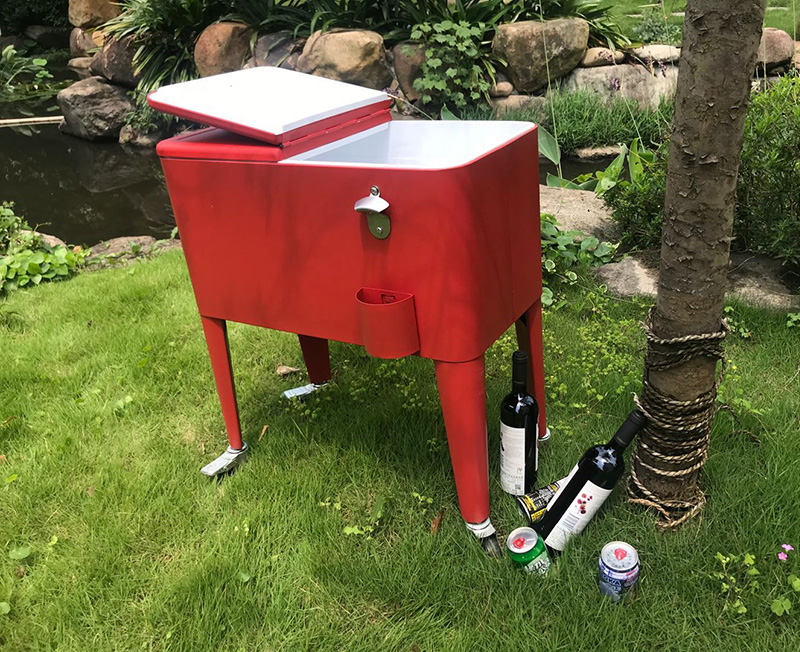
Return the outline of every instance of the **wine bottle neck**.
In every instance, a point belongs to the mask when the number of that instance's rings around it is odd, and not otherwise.
[[[516,393],[526,393],[528,362],[528,358],[527,354],[521,351],[516,351],[512,359],[512,390]]]
[[[613,446],[623,451],[629,445],[634,438],[644,427],[646,423],[646,417],[638,410],[633,410],[628,416],[626,420],[611,439],[609,445]]]

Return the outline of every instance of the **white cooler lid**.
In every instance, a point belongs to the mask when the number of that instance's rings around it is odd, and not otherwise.
[[[276,145],[322,131],[338,124],[374,114],[389,108],[390,100],[386,93],[342,82],[279,68],[266,66],[217,75],[162,87],[148,96],[148,101],[153,108],[163,112],[258,139]]]

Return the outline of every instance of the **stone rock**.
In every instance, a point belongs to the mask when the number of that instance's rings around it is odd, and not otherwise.
[[[784,65],[790,62],[794,55],[794,42],[791,36],[783,30],[768,27],[763,29],[761,39],[758,50],[756,68],[763,70],[764,66],[768,70]]]
[[[794,59],[793,63],[796,70],[800,71],[800,41],[795,41],[795,50]]]
[[[596,269],[596,279],[607,287],[609,291],[618,296],[627,297],[642,295],[654,296],[657,292],[658,276],[658,271],[645,265],[639,258],[631,256],[622,259],[618,262],[608,264]]]
[[[571,155],[579,159],[588,160],[593,160],[606,159],[618,156],[621,150],[619,145],[615,146],[604,146],[577,148],[572,151]]]
[[[387,60],[383,39],[378,33],[364,30],[343,30],[345,31],[316,32],[309,38],[298,61],[297,70],[303,72],[379,90],[388,86],[393,81],[392,73]]]
[[[728,276],[727,296],[732,296],[748,304],[788,311],[800,309],[800,296],[793,294],[782,280],[781,275],[783,271],[781,263],[768,257],[742,253],[733,253],[731,257]],[[607,286],[610,291],[616,295],[626,297],[638,295],[657,295],[658,272],[655,266],[658,260],[657,254],[644,252],[601,267],[596,272],[598,280]]]
[[[131,88],[135,87],[139,78],[134,72],[133,59],[137,48],[132,35],[119,39],[110,39],[105,43],[100,51],[95,54],[90,67],[92,74],[103,77],[113,83]]]
[[[67,28],[38,25],[32,25],[25,28],[24,35],[38,44],[45,48],[60,49],[68,47],[70,36],[70,32]]]
[[[581,19],[573,18],[547,21],[528,21],[499,25],[492,46],[494,54],[507,62],[506,71],[515,88],[521,92],[533,92],[547,85],[549,65],[550,79],[556,79],[568,73],[579,64],[583,57],[588,44],[589,28],[588,23]]]
[[[514,87],[512,83],[508,81],[499,81],[489,89],[489,93],[490,97],[495,98],[507,97],[511,95],[514,91]]]
[[[422,93],[414,88],[413,82],[422,75],[422,65],[425,59],[425,45],[407,41],[396,44],[392,50],[395,74],[401,90],[409,101],[415,101],[421,99]]]
[[[14,49],[18,51],[25,47],[25,40],[22,36],[14,35],[10,35],[8,36],[0,36],[0,52],[10,45],[14,47]]]
[[[100,30],[89,31],[76,27],[70,34],[70,53],[76,56],[83,56],[103,46],[104,40],[103,34]]]
[[[66,242],[59,238],[55,236],[47,234],[34,230],[21,230],[20,233],[23,234],[31,233],[34,235],[39,237],[44,244],[52,248],[59,246],[67,247]]]
[[[121,4],[112,0],[69,0],[69,11],[68,15],[69,21],[74,27],[88,28],[98,26],[115,17],[121,13]]]
[[[295,39],[290,32],[284,31],[262,35],[258,38],[253,49],[252,67],[269,66],[295,70],[305,39]]]
[[[75,153],[70,162],[77,168],[80,186],[93,195],[135,187],[144,189],[151,194],[164,187],[159,183],[151,183],[158,174],[157,156],[153,150],[142,148],[112,147],[98,147],[88,142],[78,141],[73,149]],[[133,203],[127,202],[125,207],[132,207]]]
[[[656,108],[662,97],[669,98],[674,96],[677,85],[678,67],[669,64],[656,67],[652,72],[644,66],[633,64],[622,64],[624,65],[593,68],[577,68],[561,81],[560,89],[565,92],[588,91],[610,101],[619,96],[636,100],[642,108]]]
[[[132,236],[115,238],[98,243],[90,248],[85,262],[90,265],[102,265],[149,255],[152,251],[157,240],[151,236]]]
[[[625,55],[623,51],[602,47],[588,48],[579,64],[580,67],[597,67],[623,63],[625,59]]]
[[[543,107],[546,102],[545,97],[524,95],[511,95],[506,97],[499,97],[492,100],[492,106],[497,117],[501,117],[506,113],[510,111],[533,109]]]
[[[631,53],[635,58],[645,62],[652,61],[652,62],[673,63],[679,61],[680,57],[680,48],[670,45],[656,44],[652,44],[632,49]]]
[[[786,311],[794,311],[800,309],[800,296],[792,293],[790,289],[782,279],[787,270],[780,261],[765,256],[746,253],[732,253],[728,273],[728,292],[745,302],[754,305]]]
[[[77,57],[69,60],[68,62],[68,66],[73,69],[81,71],[86,70],[88,71],[93,60],[93,57]]]
[[[244,62],[249,52],[249,45],[250,31],[247,25],[235,22],[221,22],[210,25],[204,29],[197,41],[194,52],[194,58],[200,76],[205,77],[241,69]]]
[[[144,147],[153,148],[162,140],[168,136],[168,129],[161,129],[145,133],[138,130],[132,125],[127,124],[122,127],[120,132],[118,142],[122,145],[130,145],[136,147]]]
[[[601,199],[597,197],[593,191],[576,190],[544,186],[540,186],[540,211],[554,216],[564,230],[579,230],[600,239],[615,239],[617,234],[616,224],[612,221],[610,212]]]
[[[57,102],[65,118],[61,125],[61,131],[89,140],[117,139],[124,122],[125,115],[134,109],[134,104],[125,89],[110,84],[100,77],[95,76],[79,81],[58,93]]]
[[[777,83],[781,80],[781,77],[776,75],[770,75],[766,77],[760,77],[754,78],[751,82],[751,92],[760,92],[765,90]]]

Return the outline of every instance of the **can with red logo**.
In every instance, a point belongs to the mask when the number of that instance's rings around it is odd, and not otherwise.
[[[528,527],[520,527],[511,532],[506,539],[506,545],[509,556],[514,563],[522,567],[528,573],[536,572],[544,575],[550,569],[550,560],[543,541],[533,529]]]
[[[599,560],[599,584],[600,592],[609,597],[615,602],[621,601],[624,596],[633,591],[639,577],[640,565],[637,551],[629,544],[619,541],[614,541],[605,545],[601,552]]]

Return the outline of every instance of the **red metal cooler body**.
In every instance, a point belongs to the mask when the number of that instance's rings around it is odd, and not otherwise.
[[[521,346],[531,353],[533,390],[540,407],[540,433],[546,432],[541,330],[541,276],[536,129],[528,123],[386,121],[384,106],[361,127],[331,135],[326,129],[298,147],[265,143],[220,129],[207,129],[168,139],[158,147],[209,349],[232,451],[243,449],[225,326],[226,319],[298,334],[312,384],[329,380],[328,339],[362,345],[372,355],[388,359],[416,354],[434,361],[461,511],[470,529],[481,538],[490,536],[484,352],[515,321]],[[236,261],[237,273],[233,282],[217,262]]]

